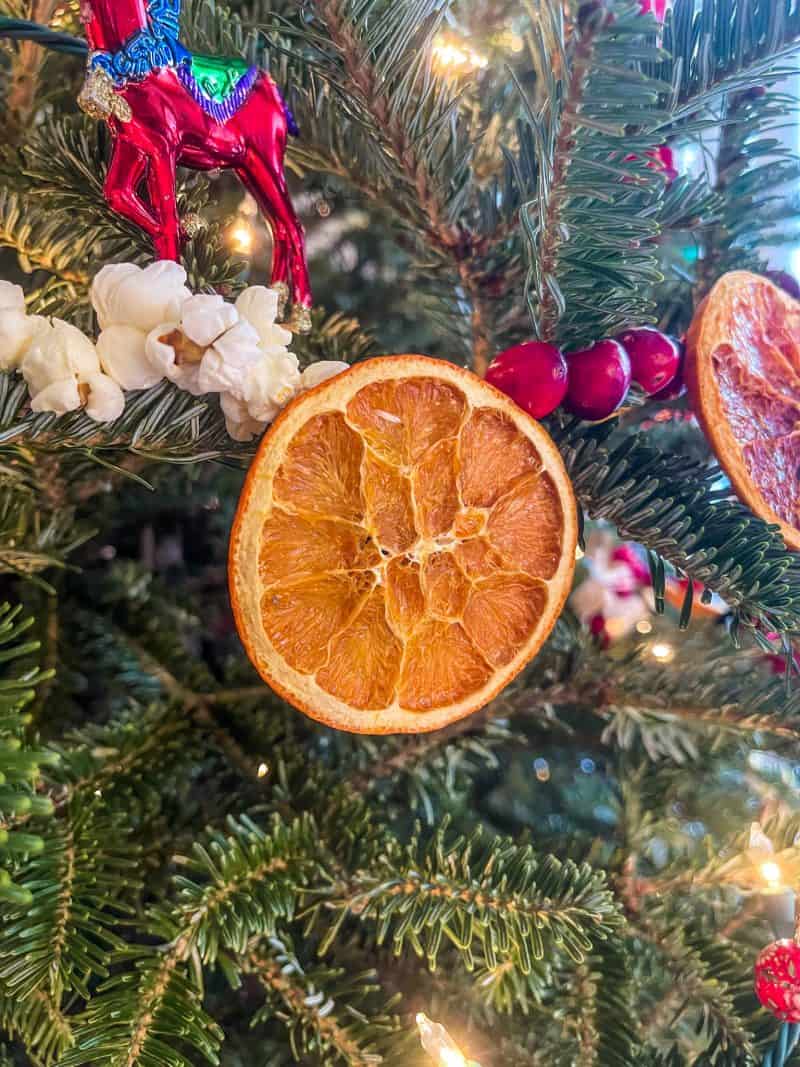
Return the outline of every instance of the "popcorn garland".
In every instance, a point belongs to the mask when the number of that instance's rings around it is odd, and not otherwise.
[[[230,437],[243,443],[258,435],[296,395],[347,369],[348,363],[321,360],[300,373],[297,357],[287,349],[293,335],[277,323],[278,292],[262,286],[248,287],[232,305],[218,295],[192,294],[186,285],[186,271],[175,262],[158,261],[143,269],[132,263],[105,265],[93,280],[90,296],[101,329],[96,343],[68,322],[27,314],[22,287],[0,280],[0,370],[20,370],[29,388],[32,411],[62,414],[81,408],[98,423],[119,419],[125,408],[125,391],[148,389],[166,378],[193,395],[218,394]]]

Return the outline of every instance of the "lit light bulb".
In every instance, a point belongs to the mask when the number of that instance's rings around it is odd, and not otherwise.
[[[767,886],[771,889],[776,889],[782,884],[782,873],[778,864],[773,861],[765,861],[760,866],[760,874]]]
[[[269,769],[267,763],[261,762],[257,769],[257,774],[258,778],[264,778],[268,773]]]
[[[674,658],[675,652],[673,646],[666,642],[657,642],[652,645],[650,650],[653,657],[660,662],[669,662]]]
[[[433,41],[432,52],[434,61],[439,68],[449,73],[467,73],[472,71],[485,69],[488,65],[488,59],[465,44],[460,44],[440,36]]]
[[[240,219],[234,224],[229,233],[230,244],[234,252],[245,255],[250,254],[253,248],[254,238],[253,231],[251,227],[244,219]]]
[[[468,1062],[443,1026],[430,1020],[424,1013],[418,1013],[416,1017],[423,1049],[433,1058],[440,1067],[468,1067]]]
[[[644,635],[648,634],[652,632],[653,626],[651,622],[647,620],[641,620],[636,623],[636,628],[637,632]]]

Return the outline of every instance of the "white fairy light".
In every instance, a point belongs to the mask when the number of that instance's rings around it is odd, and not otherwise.
[[[245,219],[241,218],[234,223],[229,232],[229,239],[232,250],[236,253],[244,255],[248,255],[252,252],[254,243],[254,234],[253,229]]]
[[[418,1013],[415,1018],[420,1034],[423,1049],[442,1067],[467,1067],[467,1060],[443,1026],[430,1020],[424,1013]]]
[[[764,861],[760,866],[760,874],[768,888],[773,889],[777,889],[782,883],[782,874],[780,866],[774,861]]]
[[[432,51],[434,62],[439,68],[448,73],[468,73],[472,71],[485,69],[488,65],[488,59],[465,44],[456,42],[440,36],[433,41]]]
[[[666,642],[655,642],[650,649],[651,655],[660,662],[669,662],[674,658],[675,652],[674,647],[670,644]]]

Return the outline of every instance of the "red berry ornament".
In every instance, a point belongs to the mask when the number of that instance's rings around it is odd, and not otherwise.
[[[562,403],[567,390],[567,365],[561,350],[549,344],[533,341],[512,347],[499,354],[490,365],[485,376],[486,381],[510,397],[524,410],[537,419],[548,415]]]
[[[681,347],[675,339],[652,327],[642,327],[625,331],[617,339],[627,351],[630,360],[632,379],[649,395],[653,395],[667,388],[675,378],[681,366]]]
[[[786,939],[774,942],[763,949],[756,960],[755,969],[755,992],[761,1004],[782,1021],[800,1022],[800,946],[794,940]]]
[[[584,350],[569,353],[567,357],[568,375],[568,387],[564,404],[568,410],[586,420],[597,421],[608,417],[619,407],[627,394],[631,380],[631,363],[625,348],[615,340],[603,340]]]

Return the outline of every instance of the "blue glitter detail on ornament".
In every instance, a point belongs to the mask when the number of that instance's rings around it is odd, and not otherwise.
[[[196,102],[219,123],[225,122],[242,106],[258,77],[258,68],[252,67],[247,70],[224,100],[213,100],[204,90],[193,74],[193,56],[178,40],[179,26],[182,0],[150,0],[147,9],[149,24],[126,42],[123,48],[113,52],[98,50],[89,56],[89,69],[101,69],[111,78],[116,88],[123,88],[130,81],[140,81],[154,70],[167,67],[174,68],[179,79]],[[289,134],[295,137],[299,136],[300,131],[292,111],[279,91]]]

